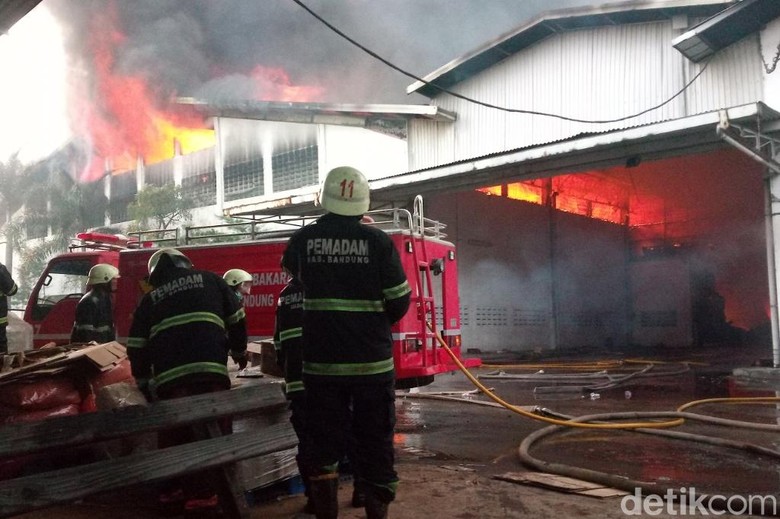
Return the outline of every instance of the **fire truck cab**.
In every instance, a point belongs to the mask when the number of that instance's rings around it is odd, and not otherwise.
[[[114,316],[119,342],[126,343],[133,313],[147,287],[147,260],[160,247],[176,247],[189,257],[195,268],[212,271],[220,275],[231,268],[240,268],[250,273],[253,279],[251,293],[244,296],[249,341],[269,340],[273,334],[277,298],[288,279],[280,267],[280,260],[289,237],[295,230],[314,221],[314,216],[263,216],[240,223],[185,228],[182,240],[176,231],[142,231],[130,238],[94,233],[81,233],[68,252],[51,259],[32,291],[25,314],[25,320],[34,326],[34,347],[38,348],[47,343],[68,344],[78,301],[85,292],[88,270],[98,262],[116,265],[120,272],[114,304]],[[393,328],[394,356],[398,388],[422,386],[431,383],[435,374],[459,369],[436,337],[442,338],[459,359],[468,367],[479,365],[479,359],[461,359],[460,315],[458,289],[457,255],[453,244],[445,240],[444,224],[425,218],[422,213],[422,198],[417,196],[413,214],[404,209],[370,211],[364,221],[385,231],[395,243],[412,289],[412,303],[408,312]]]

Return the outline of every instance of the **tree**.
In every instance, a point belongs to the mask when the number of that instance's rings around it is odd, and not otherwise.
[[[44,166],[32,172],[31,178],[37,188],[29,191],[25,200],[25,210],[23,215],[15,219],[10,226],[12,233],[18,240],[16,244],[21,254],[22,263],[18,270],[18,283],[21,295],[29,294],[35,282],[44,268],[49,258],[58,253],[65,252],[77,233],[104,224],[108,202],[103,191],[103,182],[97,182],[80,184],[73,181],[67,173],[58,169],[53,171]],[[22,241],[19,236],[26,236],[27,241]]]
[[[6,240],[5,264],[9,271],[13,271],[13,258],[14,242],[18,242],[19,237],[15,234],[16,228],[12,224],[13,216],[24,204],[28,190],[32,184],[28,172],[28,167],[22,164],[17,154],[13,154],[6,162],[0,162],[0,219],[0,232]]]
[[[191,210],[195,205],[193,200],[185,196],[180,186],[168,183],[161,186],[147,185],[136,195],[136,199],[128,205],[128,214],[134,222],[133,227],[148,228],[151,220],[154,227],[161,229],[167,229],[182,220],[187,221],[191,218]]]

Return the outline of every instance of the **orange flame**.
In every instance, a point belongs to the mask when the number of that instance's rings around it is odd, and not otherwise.
[[[73,86],[77,99],[85,92],[93,92],[94,99],[73,103],[71,118],[75,135],[83,135],[92,144],[87,165],[79,175],[81,181],[91,181],[102,177],[107,170],[124,171],[135,168],[138,157],[142,157],[147,164],[172,158],[178,141],[182,153],[190,153],[216,145],[215,132],[206,126],[202,117],[190,109],[168,103],[160,99],[173,99],[175,92],[156,92],[144,78],[115,73],[115,50],[127,39],[119,29],[119,18],[114,4],[110,4],[92,21],[97,30],[90,31],[90,48],[94,61],[94,84],[88,87],[78,84]],[[255,85],[254,95],[256,99],[303,102],[319,99],[324,91],[321,87],[294,85],[283,69],[258,65],[249,74]]]
[[[255,97],[259,100],[272,100],[298,102],[307,102],[322,98],[323,88],[316,86],[310,86],[294,85],[290,79],[288,74],[281,68],[266,67],[258,64],[251,72],[251,76],[255,83]]]

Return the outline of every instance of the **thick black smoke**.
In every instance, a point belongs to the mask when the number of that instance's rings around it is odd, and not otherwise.
[[[67,40],[66,45],[77,71],[88,75],[93,72],[95,51],[91,41],[99,31],[111,29],[104,23],[94,23],[109,12],[114,13],[122,39],[116,39],[113,67],[114,73],[146,78],[160,96],[172,95],[229,99],[246,99],[258,97],[250,74],[255,66],[285,69],[293,85],[322,86],[322,96],[311,101],[342,103],[426,103],[427,99],[416,94],[409,96],[404,91],[414,80],[384,65],[334,33],[291,0],[43,0],[63,24]],[[586,0],[305,0],[306,5],[351,37],[393,63],[415,75],[421,76],[523,24],[545,11],[594,3]]]

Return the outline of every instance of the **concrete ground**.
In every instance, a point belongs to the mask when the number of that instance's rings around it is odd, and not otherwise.
[[[491,400],[473,392],[475,386],[461,373],[439,375],[434,383],[415,392],[398,392],[396,438],[397,468],[401,481],[398,498],[390,507],[390,518],[536,518],[557,517],[604,518],[633,516],[675,518],[684,513],[676,504],[642,501],[621,496],[592,497],[495,478],[509,473],[517,479],[538,472],[519,461],[518,447],[525,437],[548,424],[487,403]],[[561,415],[579,416],[597,413],[672,411],[689,401],[730,396],[775,396],[775,381],[734,379],[733,368],[765,364],[773,356],[768,348],[723,345],[696,351],[665,351],[643,352],[642,359],[657,362],[624,362],[630,355],[612,352],[551,358],[529,360],[501,354],[483,355],[486,366],[470,371],[504,400],[523,409],[544,408]],[[757,496],[780,498],[780,479],[776,452],[777,432],[710,425],[688,421],[674,431],[733,440],[769,449],[763,453],[626,431],[567,429],[537,441],[529,451],[536,459],[562,466],[583,468],[616,477],[693,492],[730,496],[733,500],[721,517],[746,517],[748,499]],[[26,519],[82,518],[133,519],[156,516],[152,506],[132,493],[97,496],[79,504],[21,515]],[[772,425],[780,422],[776,405],[735,405],[709,404],[695,407],[691,412]],[[300,517],[305,497],[258,492],[251,517],[268,519]],[[340,490],[341,518],[365,517],[363,510],[349,507],[351,484],[344,480]],[[702,507],[687,510],[687,516],[705,515]]]

